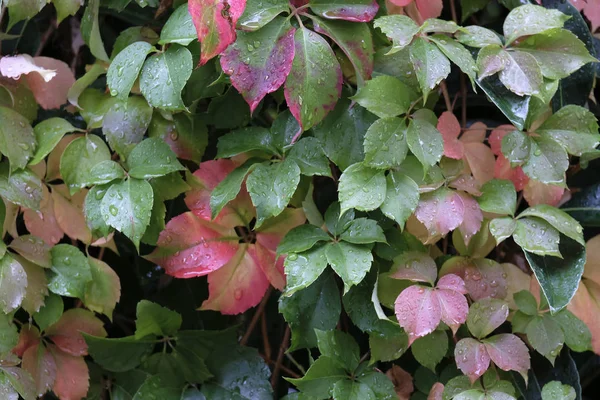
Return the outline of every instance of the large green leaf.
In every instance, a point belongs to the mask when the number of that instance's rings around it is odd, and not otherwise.
[[[398,79],[390,76],[381,75],[367,82],[365,86],[359,89],[357,94],[350,98],[374,114],[382,118],[389,118],[404,114],[408,111],[411,103],[411,99],[415,97],[410,88]]]
[[[77,248],[71,245],[65,244],[58,244],[51,249],[52,261],[51,274],[48,285],[49,290],[58,295],[72,297],[83,298],[87,284],[92,278],[89,264],[84,254]]]
[[[35,210],[39,210],[43,194],[42,189],[42,183],[37,175],[30,170],[26,169],[10,172],[8,163],[5,161],[0,164],[0,195],[6,200],[12,203],[26,207]]]
[[[582,107],[574,105],[567,105],[556,112],[545,121],[541,126],[536,129],[536,132],[543,136],[550,138],[563,146],[569,154],[580,156],[584,153],[592,151],[600,142],[600,136],[598,133],[598,125],[596,117],[588,110]]]
[[[215,187],[211,193],[210,204],[212,219],[216,218],[224,207],[237,196],[241,188],[242,183],[248,173],[253,170],[256,164],[249,161],[231,172]]]
[[[383,16],[375,20],[374,25],[377,28],[381,29],[382,32],[393,41],[393,45],[386,55],[390,55],[398,52],[410,44],[415,34],[419,32],[419,27],[412,19],[405,15],[391,15],[387,16]]]
[[[445,55],[449,59],[460,68],[462,72],[466,74],[470,79],[473,86],[476,76],[477,67],[472,55],[464,46],[455,40],[451,39],[446,36],[438,34],[430,37],[431,39]]]
[[[32,18],[41,11],[41,9],[45,6],[46,2],[45,0],[8,0],[4,2],[3,7],[4,5],[8,8],[9,14],[9,22],[7,28],[7,32],[18,22],[23,20]]]
[[[562,257],[559,248],[559,231],[554,228],[545,220],[534,217],[517,220],[513,238],[518,245],[522,247],[524,251],[544,256],[548,255],[556,257]]]
[[[294,384],[301,392],[313,398],[322,399],[326,399],[332,396],[334,391],[342,396],[338,398],[349,398],[344,396],[348,395],[345,388],[334,389],[337,383],[347,379],[346,371],[339,366],[337,362],[329,357],[322,356],[311,365],[304,377],[297,379],[285,378],[290,382]]]
[[[160,336],[174,336],[181,326],[182,322],[182,318],[180,314],[167,308],[147,300],[142,300],[137,304],[136,313],[136,324],[135,339],[142,339],[147,336],[153,335]]]
[[[491,102],[495,104],[516,128],[520,130],[524,129],[525,124],[529,110],[530,96],[519,96],[507,89],[500,81],[498,77],[495,76],[476,81],[479,86],[485,93]]]
[[[132,149],[142,140],[150,124],[152,117],[152,106],[151,108],[142,96],[133,96],[121,101],[115,101],[103,118],[102,132],[105,136],[111,148],[118,153],[123,160],[127,158]]]
[[[64,181],[67,185],[71,194],[78,192],[81,189],[97,182],[92,173],[92,170],[95,166],[103,161],[109,161],[111,158],[111,154],[107,146],[99,136],[91,134],[73,140],[65,149],[60,160],[60,172]]]
[[[410,58],[414,68],[420,86],[423,93],[425,103],[429,93],[444,79],[450,74],[450,62],[437,46],[420,37],[415,39],[410,48]]]
[[[446,354],[448,350],[448,334],[444,331],[435,331],[414,341],[411,347],[412,354],[419,363],[433,371],[435,371],[435,367],[439,364]]]
[[[381,206],[381,211],[389,218],[395,220],[402,229],[406,221],[415,210],[418,204],[419,197],[418,186],[411,178],[398,171],[391,171],[386,177],[387,186],[385,199]]]
[[[237,22],[237,28],[247,31],[254,31],[259,29],[268,23],[278,15],[283,12],[289,11],[289,3],[284,0],[268,0],[264,1],[248,1],[242,15]]]
[[[441,134],[436,127],[426,120],[418,119],[414,119],[409,122],[406,138],[409,148],[421,163],[425,172],[433,165],[440,161],[443,154],[444,141]]]
[[[186,4],[182,4],[173,12],[163,27],[160,34],[160,38],[158,43],[162,45],[170,43],[174,43],[187,46],[194,40],[198,38],[196,30],[194,26],[193,21]]]
[[[364,143],[365,158],[364,164],[370,167],[377,168],[386,169],[399,166],[404,160],[408,151],[406,140],[406,133],[407,129],[405,120],[397,118],[382,118],[373,123],[366,133]]]
[[[344,293],[347,293],[350,288],[362,281],[370,269],[373,261],[372,253],[368,247],[349,243],[343,242],[328,244],[326,247],[326,256],[328,262],[337,274],[341,277],[344,284]]]
[[[111,95],[115,96],[124,101],[127,99],[139,75],[148,54],[155,50],[154,46],[144,41],[138,41],[130,45],[117,54],[117,55],[111,63],[107,73],[107,82]]]
[[[0,118],[3,122],[0,125],[0,152],[9,159],[11,170],[22,169],[27,165],[29,160],[33,157],[36,146],[36,137],[33,129],[26,118],[9,108],[4,107],[0,107]]]
[[[317,344],[321,355],[331,358],[347,371],[352,372],[358,366],[360,357],[359,348],[353,337],[347,333],[337,330],[324,331],[316,329]]]
[[[35,165],[42,161],[57,145],[66,133],[78,131],[83,131],[77,128],[76,128],[69,122],[61,118],[54,117],[42,121],[34,127],[34,131],[37,143],[37,146],[33,157],[28,164]]]
[[[529,158],[523,166],[523,171],[531,178],[547,184],[563,184],[565,179],[565,173],[569,165],[569,161],[568,156],[564,148],[556,142],[550,139],[542,137],[532,138]]]
[[[379,207],[384,201],[386,194],[386,183],[385,176],[383,171],[371,168],[366,166],[362,163],[357,163],[347,168],[341,176],[339,184],[339,198],[341,205],[341,214],[352,208],[363,211],[370,211]]]
[[[534,5],[526,5],[516,8],[511,11],[504,21],[503,30],[508,45],[519,37],[537,34],[555,28],[561,28],[570,17],[556,10],[546,9],[540,6]]]
[[[178,160],[176,156],[171,149],[162,139],[156,138],[149,138],[136,145],[129,155],[127,162],[129,169],[129,175],[134,178],[143,179],[154,178],[163,176],[173,172],[180,171],[185,169]]]
[[[0,261],[0,307],[5,314],[10,313],[18,308],[21,304],[25,296],[28,283],[28,278],[26,273],[21,264],[8,254],[5,254]]]
[[[128,336],[120,338],[106,338],[96,337],[85,334],[83,334],[85,340],[88,347],[88,351],[96,363],[97,363],[105,369],[112,372],[124,372],[139,366],[144,358],[150,355],[155,345],[156,340],[137,340],[132,336]]]
[[[553,226],[556,230],[581,244],[583,246],[585,246],[582,227],[577,221],[563,211],[551,206],[544,204],[541,204],[531,207],[523,211],[519,216],[519,218],[529,216],[533,216],[544,220]]]
[[[317,175],[324,176],[331,176],[331,170],[329,161],[324,152],[322,141],[313,137],[305,137],[295,143],[287,155],[287,158],[293,160],[299,167],[302,174],[309,176]]]
[[[332,239],[328,234],[319,227],[309,224],[301,225],[289,231],[279,244],[277,248],[277,254],[290,254],[302,252],[310,249],[317,243],[321,241],[328,241]]]
[[[514,215],[517,207],[517,195],[513,182],[506,180],[495,179],[485,183],[481,189],[482,194],[477,200],[482,211],[503,215]]]
[[[286,289],[284,295],[291,296],[298,291],[306,288],[313,284],[323,273],[327,266],[327,260],[326,256],[327,246],[311,246],[311,248],[298,254],[294,253],[288,253],[285,262],[285,273],[287,278]]]

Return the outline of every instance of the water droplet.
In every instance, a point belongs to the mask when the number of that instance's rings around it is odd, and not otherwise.
[[[109,211],[112,216],[117,216],[118,212],[117,206],[116,208],[114,205],[110,205],[109,207]]]

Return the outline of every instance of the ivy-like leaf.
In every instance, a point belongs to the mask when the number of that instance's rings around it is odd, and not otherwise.
[[[397,222],[402,228],[409,217],[415,210],[418,206],[419,196],[418,187],[414,180],[398,171],[391,171],[386,177],[387,186],[385,199],[380,207],[382,212],[389,218]]]
[[[368,167],[361,163],[357,163],[346,169],[340,178],[339,191],[339,197],[341,205],[341,214],[352,208],[363,211],[370,211],[379,207],[384,201],[386,194],[386,181],[383,171]]]
[[[160,35],[160,40],[157,42],[162,45],[169,43],[176,43],[187,47],[192,41],[198,38],[192,18],[188,8],[185,4],[183,4],[176,8],[162,28]]]
[[[123,101],[127,100],[132,88],[137,80],[147,55],[154,50],[154,46],[144,41],[138,41],[130,45],[118,53],[110,65],[107,74],[107,82],[111,95],[117,97]]]
[[[389,118],[398,116],[407,112],[410,106],[411,100],[415,97],[410,88],[398,79],[391,76],[381,75],[368,81],[365,86],[359,89],[352,99],[364,107],[368,110],[381,118]]]
[[[84,137],[81,137],[74,140],[65,148],[60,160],[60,174],[67,185],[71,196],[87,185],[96,183],[92,170],[96,165],[103,161],[107,161],[111,159],[111,154],[108,148],[102,139],[96,135],[89,134]]]
[[[371,252],[368,247],[353,244],[342,241],[338,243],[331,243],[326,246],[326,256],[328,262],[337,274],[341,277],[344,284],[344,293],[347,293],[351,286],[359,284],[363,280],[370,268],[373,261],[373,257]]]
[[[33,129],[27,120],[23,116],[9,108],[4,107],[0,107],[0,119],[5,122],[0,125],[0,152],[9,159],[10,163],[11,171],[24,168],[28,163],[29,159],[33,157],[36,146],[36,138]]]
[[[129,168],[129,175],[134,178],[143,179],[160,177],[171,173],[185,169],[179,162],[171,149],[162,139],[156,138],[149,138],[136,145],[131,152],[127,160]]]
[[[109,59],[104,46],[100,33],[100,29],[98,17],[99,17],[100,0],[90,0],[87,4],[84,14],[82,18],[81,27],[82,37],[84,41],[89,47],[92,54],[97,58],[103,61],[108,61]]]
[[[541,33],[554,28],[562,28],[564,22],[570,18],[557,10],[548,9],[535,5],[528,4],[514,9],[507,16],[503,26],[504,35],[508,45],[516,39],[520,37]]]
[[[410,18],[404,15],[391,15],[387,16],[383,16],[379,18],[374,22],[374,26],[379,29],[393,41],[393,45],[386,55],[389,55],[396,53],[403,49],[411,43],[414,37],[419,31],[419,26]]]
[[[63,244],[58,244],[51,249],[52,261],[52,265],[51,270],[54,274],[50,277],[48,285],[49,290],[56,294],[72,297],[83,298],[86,285],[92,278],[89,265],[87,259],[80,250],[71,245]]]
[[[419,160],[423,165],[425,172],[432,166],[437,163],[441,159],[444,149],[443,139],[436,127],[426,120],[414,119],[410,121],[406,135],[407,143],[411,151]]]
[[[410,48],[410,59],[416,73],[417,78],[424,97],[424,101],[426,101],[429,93],[444,79],[450,74],[450,63],[446,57],[437,46],[421,38],[416,38]]]

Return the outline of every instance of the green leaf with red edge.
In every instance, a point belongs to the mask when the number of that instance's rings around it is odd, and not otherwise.
[[[57,372],[52,391],[60,398],[69,399],[81,399],[87,396],[89,388],[89,372],[88,367],[83,357],[78,357],[65,353],[55,346],[51,345],[49,349],[55,361]]]
[[[91,312],[81,308],[74,308],[66,311],[56,323],[46,329],[45,334],[62,351],[74,356],[83,356],[88,354],[87,346],[81,332],[94,336],[102,337],[106,337],[107,334],[103,327],[104,323]]]
[[[236,38],[236,25],[238,20],[242,15],[246,4],[246,0],[190,0],[188,3],[188,9],[194,23],[198,38],[201,44],[201,53],[200,64],[203,65],[210,59],[223,52]]]
[[[297,135],[317,124],[332,110],[341,94],[342,74],[340,66],[331,47],[321,36],[306,28],[302,27],[297,29],[294,36],[295,54],[290,73],[285,83],[284,92],[289,109],[300,124],[301,131]]]
[[[236,88],[248,103],[252,113],[264,97],[269,93],[276,91],[285,81],[291,69],[295,51],[294,42],[295,29],[291,25],[288,18],[280,17],[275,17],[275,19],[259,30],[254,32],[240,32],[235,42],[225,50],[220,59],[221,65],[224,72],[231,76],[232,85]]]
[[[374,18],[379,8],[377,1],[373,0],[310,0],[308,3],[312,11],[321,16],[330,19],[339,19],[354,22],[369,22]]]
[[[365,82],[371,78],[371,74],[373,70],[373,62],[374,50],[371,32],[367,24],[357,24],[345,21],[340,21],[324,20],[316,17],[312,17],[315,31],[331,38],[346,55],[354,67],[356,72],[357,82],[359,87],[363,86]],[[344,7],[349,5],[345,2]]]

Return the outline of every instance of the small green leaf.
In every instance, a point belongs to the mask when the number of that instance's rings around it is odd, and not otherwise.
[[[565,340],[563,332],[560,327],[549,314],[547,314],[534,318],[527,326],[526,331],[527,337],[533,348],[548,359],[553,365],[555,359],[559,354]]]
[[[89,184],[95,184],[95,185],[108,183],[114,180],[119,179],[123,179],[125,176],[125,172],[121,166],[117,162],[110,160],[105,160],[107,161],[102,161],[93,167],[90,172]]]
[[[182,325],[182,319],[180,314],[147,300],[142,300],[137,304],[136,315],[136,325],[135,338],[138,340],[150,335],[163,336],[174,336]]]
[[[30,159],[33,157],[36,146],[36,137],[33,129],[27,119],[20,114],[10,108],[0,107],[0,118],[3,122],[0,126],[0,152],[9,159],[11,170],[21,169],[25,167]]]
[[[492,103],[495,104],[515,127],[520,130],[524,129],[529,110],[530,100],[531,100],[529,96],[521,97],[512,92],[505,87],[498,77],[491,77],[486,79],[475,81],[478,85],[485,93]]]
[[[509,13],[504,22],[503,31],[506,38],[507,45],[511,43],[519,37],[537,34],[555,28],[562,28],[565,22],[570,18],[559,11],[545,8],[540,6],[528,4],[514,9]]]
[[[284,0],[265,0],[267,1],[257,2],[251,1],[246,3],[246,6],[242,15],[237,22],[237,28],[246,31],[255,31],[266,25],[278,15],[283,12],[289,12],[289,3]]]
[[[349,210],[344,213],[340,216],[340,204],[337,202],[335,202],[330,205],[325,214],[325,223],[328,230],[331,234],[337,237],[346,229],[348,225],[355,217],[354,210]]]
[[[165,52],[151,56],[144,64],[142,68],[139,80],[140,86],[140,90],[150,105],[154,107],[172,111],[185,110],[186,108],[182,100],[181,93],[187,81],[191,75],[193,67],[192,55],[187,48],[177,45],[172,45]]]
[[[565,337],[565,342],[573,351],[582,352],[592,349],[591,344],[591,334],[589,329],[585,323],[584,323],[569,310],[563,310],[553,315],[554,320],[561,326]]]
[[[425,33],[431,33],[435,32],[446,33],[453,33],[457,32],[460,28],[454,21],[449,21],[441,19],[435,18],[427,18],[423,23],[420,28],[420,32]]]
[[[477,48],[482,48],[493,45],[502,46],[503,44],[497,33],[493,31],[477,25],[463,27],[463,28],[455,34],[457,40],[461,43],[467,46]],[[487,3],[489,0],[483,0]],[[481,0],[474,0],[479,1]]]
[[[84,204],[84,213],[87,225],[95,238],[103,238],[108,236],[113,230],[110,226],[106,224],[101,212],[101,203],[110,185],[97,185],[88,191]]]
[[[82,130],[74,127],[71,123],[61,118],[54,117],[44,120],[35,126],[34,129],[37,145],[35,153],[29,163],[31,165],[35,165],[42,161],[57,145],[66,133],[78,131],[78,132],[82,132]]]
[[[19,339],[19,333],[17,327],[13,323],[13,317],[2,313],[0,315],[0,353],[5,354],[9,353],[17,344]]]
[[[69,16],[74,16],[82,5],[82,3],[78,0],[52,0],[57,13],[57,24],[60,24],[63,20]]]
[[[577,221],[566,213],[554,207],[545,204],[541,204],[524,210],[519,216],[519,218],[530,216],[536,217],[544,220],[553,226],[558,231],[576,241],[585,247],[585,241],[583,235],[583,229]]]
[[[477,200],[482,211],[488,212],[501,215],[509,215],[513,216],[517,206],[517,194],[513,183],[508,180],[493,179],[484,184],[481,189],[482,195]]]
[[[406,221],[415,210],[418,204],[419,197],[418,186],[411,178],[398,171],[391,171],[386,177],[387,185],[386,196],[384,201],[381,206],[381,211],[389,218],[395,221],[403,228]]]
[[[461,21],[464,22],[468,17],[481,10],[485,8],[488,4],[490,0],[461,0],[460,5],[461,3]]]
[[[298,254],[294,253],[289,253],[284,262],[285,272],[287,279],[286,288],[284,296],[292,296],[296,291],[305,289],[311,285],[323,274],[327,266],[327,261],[326,254],[327,246],[311,246],[311,248]]]
[[[69,103],[76,107],[81,108],[78,102],[84,91],[90,87],[99,77],[106,74],[108,69],[104,66],[97,63],[92,65],[90,69],[72,85],[68,92],[67,96]]]
[[[293,145],[291,149],[287,155],[287,159],[293,160],[299,167],[302,175],[311,176],[317,175],[322,176],[331,176],[331,170],[329,161],[324,152],[323,145],[319,139],[312,137],[306,137],[301,139]]]
[[[64,305],[62,297],[54,293],[50,293],[45,299],[45,303],[37,313],[33,314],[33,318],[36,323],[41,331],[45,330],[49,327],[54,324],[60,319],[63,314],[64,310]]]
[[[449,59],[460,68],[462,72],[466,74],[470,79],[473,86],[474,86],[474,81],[476,77],[476,72],[478,69],[470,52],[460,43],[443,35],[434,35],[429,37],[431,41],[433,41],[444,54]]]
[[[186,169],[179,162],[176,156],[171,149],[162,139],[156,138],[149,138],[144,140],[133,148],[127,159],[127,163],[129,167],[129,175],[134,178],[143,179],[154,178],[166,175],[173,172],[180,171]]]
[[[531,151],[532,141],[530,137],[526,133],[516,130],[510,132],[502,138],[502,154],[511,162],[511,166],[521,165],[529,159]]]
[[[323,331],[315,328],[317,343],[321,356],[325,356],[338,363],[341,367],[347,371],[352,372],[358,367],[360,355],[358,345],[352,336],[339,330]]]
[[[125,372],[133,369],[140,365],[143,359],[150,355],[155,345],[155,341],[143,340],[139,340],[132,336],[128,336],[120,338],[103,338],[91,336],[83,333],[83,336],[88,347],[88,351],[91,357],[103,368],[112,372]]]
[[[311,249],[317,243],[321,241],[330,241],[331,237],[319,227],[308,224],[301,225],[289,231],[278,245],[277,250],[277,254],[288,254],[299,253]]]
[[[364,139],[364,149],[365,155],[364,164],[369,167],[383,169],[387,169],[399,166],[404,160],[407,154],[408,150],[406,139],[406,133],[407,129],[405,120],[397,118],[382,118],[373,123],[368,129]]]
[[[523,171],[531,178],[547,184],[564,184],[565,178],[565,173],[569,165],[569,160],[568,155],[563,147],[553,140],[543,137],[531,138],[531,143],[529,159],[523,166]]]
[[[60,160],[60,172],[62,177],[69,189],[71,195],[77,192],[82,188],[94,184],[95,182],[92,172],[93,167],[103,161],[107,161],[111,159],[111,154],[107,146],[99,136],[91,134],[73,140],[65,149]]]
[[[408,111],[412,99],[416,97],[408,86],[399,80],[391,76],[381,75],[366,82],[365,86],[359,89],[357,93],[351,98],[369,111],[381,118],[389,118],[404,114]]]
[[[110,65],[107,74],[107,82],[111,95],[116,97],[123,101],[127,99],[139,75],[147,55],[155,50],[154,46],[144,41],[139,41],[131,44],[120,52],[119,52]]]
[[[419,363],[424,366],[435,372],[435,367],[439,364],[446,354],[448,350],[448,334],[444,331],[435,331],[430,334],[421,337],[414,341],[411,347],[412,354]]]
[[[543,79],[542,73],[539,65],[534,57],[528,53],[520,51],[506,51],[502,50],[500,55],[507,60],[505,68],[500,71],[499,78],[502,83],[511,91],[519,96],[530,95],[540,95],[542,89]]]
[[[83,298],[86,285],[92,278],[89,264],[84,254],[77,248],[71,245],[65,244],[58,244],[52,248],[51,252],[52,258],[52,265],[51,270],[53,273],[49,280],[48,286],[49,290],[58,295],[79,298]]]
[[[559,231],[554,228],[551,224],[539,218],[531,217],[517,220],[513,238],[518,245],[525,251],[543,256],[548,255],[558,257],[562,257],[559,248],[559,240],[560,236]]]
[[[362,211],[370,211],[376,209],[383,203],[386,193],[386,182],[384,172],[366,166],[362,163],[358,163],[351,166],[344,171],[340,178],[339,185],[339,198],[341,205],[341,214],[352,208]]]
[[[111,148],[117,152],[124,161],[127,158],[133,147],[140,142],[141,142],[150,124],[152,117],[152,109],[142,96],[133,96],[121,101],[116,101],[107,112],[104,117],[102,131]]]
[[[371,252],[368,247],[342,242],[337,243],[331,243],[326,246],[326,256],[328,262],[336,273],[341,277],[344,284],[344,294],[351,288],[350,287],[359,283],[363,280],[370,268],[373,261],[373,257]]]
[[[386,55],[390,55],[398,52],[410,44],[416,34],[419,30],[419,26],[410,18],[404,15],[390,15],[380,17],[375,20],[374,25],[377,28],[381,29],[382,32],[393,41],[393,45]]]
[[[337,362],[331,358],[322,356],[314,362],[306,373],[304,377],[297,379],[286,378],[287,381],[295,385],[300,391],[306,395],[321,399],[330,398],[333,394],[335,385],[340,381],[347,379],[346,371],[339,366]]]
[[[563,384],[559,381],[552,381],[545,384],[541,392],[542,400],[574,400],[577,398],[576,393],[573,387],[567,384]]]
[[[146,181],[133,178],[128,179],[111,185],[104,195],[100,205],[100,212],[106,224],[113,227],[130,238],[137,248],[139,248],[139,243],[150,221],[153,198],[153,191],[151,185]]]
[[[160,34],[159,44],[163,45],[171,43],[175,43],[183,46],[187,46],[194,40],[198,39],[197,33],[193,23],[193,21],[188,9],[187,5],[183,4],[176,8],[164,25]]]
[[[0,165],[0,194],[3,199],[12,203],[23,206],[30,209],[39,210],[43,194],[42,189],[42,183],[37,175],[30,170],[26,169],[10,172],[8,162],[4,161]]]
[[[9,12],[9,22],[6,30],[10,31],[13,26],[17,23],[23,20],[28,20],[32,18],[39,13],[46,4],[46,0],[8,0],[4,2]]]
[[[470,308],[466,323],[470,333],[476,338],[481,339],[487,336],[505,322],[508,316],[509,312],[508,304],[505,301],[493,298],[484,298],[472,304]]]
[[[121,293],[121,284],[118,276],[108,264],[96,258],[88,257],[92,279],[87,285],[85,294],[83,301],[86,307],[92,311],[106,315],[112,322],[113,311],[117,302],[119,301]]]
[[[426,102],[429,93],[444,79],[449,75],[451,69],[449,61],[437,46],[420,37],[415,39],[410,48],[410,59],[416,73],[417,78],[424,97],[424,102]]]
[[[269,165],[267,164],[257,164],[252,172],[248,176],[246,184],[253,203],[256,208],[257,215],[256,228],[260,227],[266,219],[279,215],[289,203],[300,181],[300,168],[291,160],[286,159],[285,161]]]
[[[433,165],[440,161],[443,153],[443,139],[441,134],[434,125],[424,120],[416,119],[412,119],[409,124],[406,136],[408,145],[411,151],[422,164],[425,172]]]
[[[530,292],[526,290],[521,290],[523,291],[518,292],[513,295],[515,303],[521,312],[528,315],[533,316],[538,316],[538,306],[537,301],[534,296]]]
[[[230,173],[215,187],[211,193],[210,204],[212,219],[216,218],[224,207],[237,196],[241,188],[242,183],[249,172],[253,171],[257,164],[250,162],[248,162],[237,168]]]
[[[21,304],[25,296],[28,283],[28,278],[26,273],[21,264],[8,254],[5,254],[0,261],[0,307],[5,314],[8,314],[17,309]]]
[[[350,222],[345,230],[340,234],[340,239],[347,242],[355,244],[366,244],[378,242],[384,243],[386,242],[386,238],[381,227],[373,220],[365,218],[359,218]]]
[[[272,142],[272,135],[266,128],[258,127],[248,127],[236,130],[219,137],[217,147],[218,149],[216,158],[229,158],[239,154],[255,150],[265,152],[270,155],[277,155],[278,153]]]
[[[108,62],[109,58],[106,52],[100,33],[100,29],[98,17],[99,15],[100,0],[89,0],[81,21],[81,33],[83,40],[89,47],[92,54],[93,55],[100,60]]]
[[[567,105],[559,110],[547,119],[540,127],[536,129],[536,133],[553,140],[565,147],[569,154],[580,156],[585,152],[589,152],[596,148],[600,141],[600,136],[598,133],[598,124],[595,116],[588,109],[574,105]]]

